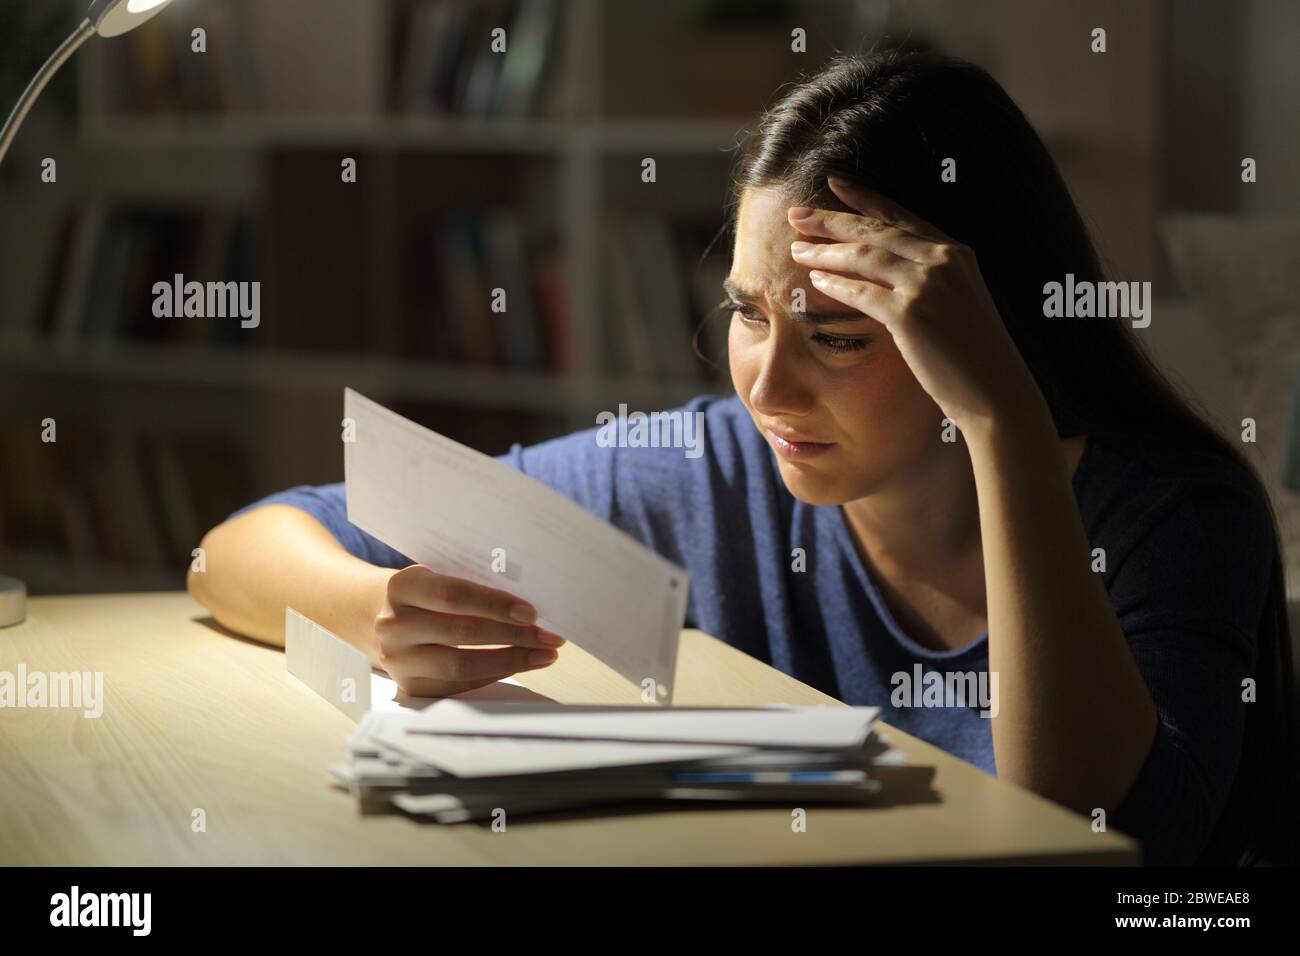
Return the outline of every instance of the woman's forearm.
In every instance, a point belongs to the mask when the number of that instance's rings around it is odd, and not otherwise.
[[[205,570],[188,572],[188,593],[212,612],[217,621],[230,629],[268,643],[283,647],[285,607],[289,605],[376,659],[377,646],[373,621],[383,605],[387,581],[394,571],[372,565],[348,554],[325,527],[299,508],[267,504],[214,527],[202,540]]]
[[[996,419],[966,435],[977,487],[988,604],[989,669],[998,674],[999,708],[992,729],[998,775],[1085,814],[1099,807],[1111,813],[1130,788],[1149,752],[1157,727],[1157,713],[1100,576],[1091,571],[1089,543],[1055,429],[1045,406]]]

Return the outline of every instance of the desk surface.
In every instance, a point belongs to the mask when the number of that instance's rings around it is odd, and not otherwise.
[[[807,807],[806,832],[792,832],[790,808],[739,806],[730,808],[598,810],[508,820],[505,833],[475,822],[442,827],[395,815],[361,816],[352,797],[326,785],[326,766],[342,758],[350,720],[286,673],[282,651],[224,633],[183,593],[31,599],[27,622],[0,632],[0,671],[102,671],[105,709],[97,720],[70,709],[0,708],[0,865],[335,864],[396,865],[715,865],[970,862],[1135,863],[1137,843],[1117,833],[1094,833],[1086,820],[893,728],[882,728],[912,763],[936,767],[933,782],[917,788],[914,776],[887,780],[877,805],[866,807]],[[675,702],[681,705],[826,704],[834,700],[700,632],[683,632]],[[551,668],[518,676],[520,683],[553,699],[571,703],[626,703],[628,690],[610,670],[570,644]],[[193,809],[206,812],[206,833],[193,833]]]

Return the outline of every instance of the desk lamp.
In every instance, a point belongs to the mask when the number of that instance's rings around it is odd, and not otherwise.
[[[124,34],[150,19],[166,7],[172,0],[94,0],[83,21],[45,63],[23,93],[0,133],[0,163],[4,160],[18,129],[41,93],[57,70],[93,35],[112,37]],[[0,575],[0,627],[17,624],[25,620],[26,588],[24,581]]]

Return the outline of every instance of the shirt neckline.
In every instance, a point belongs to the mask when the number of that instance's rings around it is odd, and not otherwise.
[[[884,600],[858,551],[842,507],[830,506],[833,511],[833,529],[840,545],[846,552],[854,573],[886,630],[895,641],[914,656],[934,660],[949,660],[978,653],[986,647],[988,639],[987,629],[971,643],[952,649],[934,649],[921,644],[910,637],[900,626]],[[1089,464],[1094,444],[1093,435],[1085,436],[1083,449],[1070,482],[1077,502],[1081,483],[1080,479]]]

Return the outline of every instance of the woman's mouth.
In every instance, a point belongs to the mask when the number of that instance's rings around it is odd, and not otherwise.
[[[769,428],[766,431],[776,452],[789,460],[805,460],[816,457],[827,452],[834,447],[835,443],[818,441],[798,433],[781,433]]]

